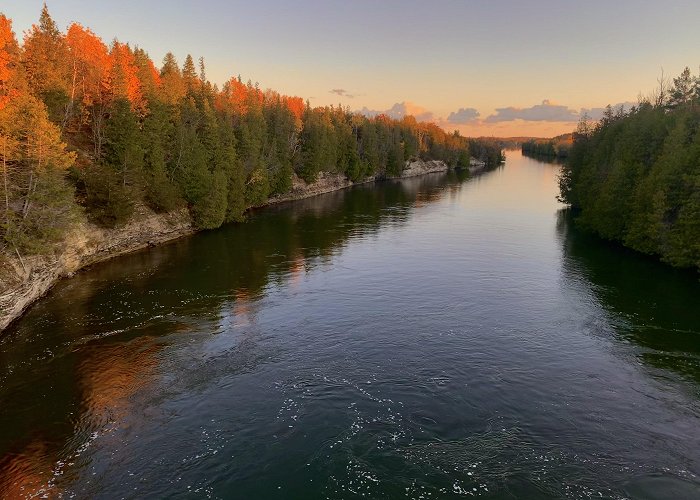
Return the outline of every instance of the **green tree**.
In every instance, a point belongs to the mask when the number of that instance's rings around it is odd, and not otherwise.
[[[170,211],[182,206],[184,202],[178,187],[172,180],[168,164],[170,147],[173,141],[174,127],[171,121],[168,107],[159,101],[151,100],[149,107],[150,111],[143,124],[144,166],[144,176],[146,195],[146,199],[150,206],[158,211]]]
[[[47,250],[51,244],[61,240],[68,228],[77,220],[79,213],[73,199],[73,189],[66,183],[65,172],[75,162],[75,154],[66,152],[66,145],[61,141],[59,129],[50,122],[44,104],[27,94],[20,94],[0,110],[0,151],[2,166],[2,181],[0,185],[0,198],[3,202],[2,233],[2,244],[17,253],[39,253]]]
[[[608,112],[598,124],[576,132],[569,160],[563,167],[560,181],[561,199],[577,209],[579,223],[606,238],[619,241],[632,249],[655,255],[675,266],[700,268],[700,221],[698,214],[700,163],[700,110],[687,100],[694,99],[690,90],[693,79],[688,70],[674,81],[669,107],[663,99],[642,103],[628,112]]]

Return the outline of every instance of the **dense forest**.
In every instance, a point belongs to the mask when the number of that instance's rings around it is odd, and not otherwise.
[[[115,40],[109,46],[88,29],[74,22],[63,34],[43,6],[39,23],[26,32],[21,46],[12,30],[11,20],[0,13],[0,153],[2,157],[0,249],[16,254],[41,253],[63,238],[72,225],[84,219],[109,227],[125,223],[140,203],[163,212],[187,207],[198,228],[215,228],[226,222],[241,220],[245,210],[291,189],[293,175],[312,183],[321,171],[339,173],[354,181],[373,176],[399,176],[408,160],[419,158],[441,160],[456,168],[470,165],[470,141],[456,133],[447,133],[433,123],[420,123],[410,116],[397,121],[381,114],[373,119],[340,107],[312,107],[301,98],[259,88],[256,84],[233,77],[220,88],[206,78],[204,58],[197,63],[188,54],[181,67],[172,53],[166,55],[159,69],[144,50]],[[501,157],[497,146],[471,140],[472,154],[493,161]]]
[[[603,119],[593,125],[585,121],[579,123],[568,163],[564,166],[560,180],[561,198],[578,212],[577,221],[607,239],[619,241],[631,248],[645,253],[659,256],[662,260],[675,266],[700,268],[700,78],[696,77],[687,69],[670,84],[662,80],[654,94],[629,110],[608,108]]]
[[[523,154],[531,156],[549,158],[562,160],[568,158],[572,143],[572,134],[565,134],[551,139],[531,139],[522,143],[521,150]]]

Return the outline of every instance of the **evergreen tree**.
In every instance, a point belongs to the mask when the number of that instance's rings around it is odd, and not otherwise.
[[[170,147],[173,141],[174,128],[171,122],[167,106],[156,100],[151,100],[149,106],[150,114],[144,119],[143,132],[144,158],[144,171],[146,191],[146,200],[156,211],[170,211],[182,206],[183,202],[178,186],[171,179],[171,173],[168,168],[168,163]]]
[[[51,17],[44,3],[38,25],[33,25],[24,39],[22,58],[28,84],[33,94],[43,100],[47,107],[50,119],[56,123],[62,123],[65,117],[65,113],[69,100],[69,91],[71,72],[66,63],[69,59],[69,50],[65,39]]]
[[[93,220],[108,226],[118,225],[126,222],[133,212],[134,206],[141,199],[144,154],[142,144],[142,138],[136,117],[127,99],[121,97],[112,104],[105,128],[105,152],[102,164],[95,165],[85,171],[84,179],[87,195],[87,203]]]
[[[186,93],[186,86],[179,68],[176,58],[172,53],[168,52],[164,57],[160,73],[161,87],[161,99],[166,103],[172,106],[177,106]]]
[[[700,163],[700,111],[689,99],[694,99],[689,89],[693,80],[688,70],[674,81],[670,102],[672,108],[670,113],[665,101],[644,102],[628,112],[608,112],[595,127],[580,127],[575,135],[569,161],[563,166],[560,182],[561,199],[575,207],[579,212],[578,222],[608,239],[617,240],[638,251],[660,256],[662,260],[681,267],[700,267],[700,221],[698,214]]]
[[[182,72],[182,77],[186,88],[188,92],[194,94],[200,83],[199,77],[198,77],[192,56],[188,54],[183,65]]]
[[[66,145],[60,140],[60,130],[50,122],[44,104],[27,94],[19,94],[0,110],[0,160],[2,164],[2,181],[0,185],[0,198],[3,202],[2,219],[0,224],[2,244],[17,253],[46,251],[52,243],[59,241],[79,215],[73,197],[73,191],[66,183],[65,172],[75,162],[75,154],[66,152]]]

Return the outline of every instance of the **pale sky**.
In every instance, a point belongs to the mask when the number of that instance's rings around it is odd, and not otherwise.
[[[584,1],[562,0],[326,0],[210,0],[188,1],[166,0],[47,0],[50,13],[63,30],[74,20],[90,28],[108,43],[114,38],[145,48],[158,66],[167,51],[172,51],[181,62],[187,54],[205,57],[208,77],[218,84],[235,75],[287,94],[309,98],[314,105],[341,104],[354,110],[408,112],[431,118],[450,130],[459,128],[464,134],[505,136],[522,135],[551,136],[572,130],[581,110],[637,101],[638,94],[649,94],[663,70],[666,76],[677,76],[687,65],[697,73],[700,38],[700,0],[592,0]],[[0,0],[0,11],[12,19],[15,32],[20,37],[38,18],[43,0]]]

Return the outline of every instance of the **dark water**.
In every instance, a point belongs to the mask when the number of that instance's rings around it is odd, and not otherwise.
[[[106,263],[60,284],[0,341],[0,487],[7,498],[36,495],[88,498],[445,498],[467,496],[490,498],[700,498],[700,284],[696,275],[676,271],[578,232],[555,200],[557,167],[511,153],[505,166],[469,181],[455,174],[437,174],[399,182],[365,186],[255,213],[249,223],[203,234]]]

